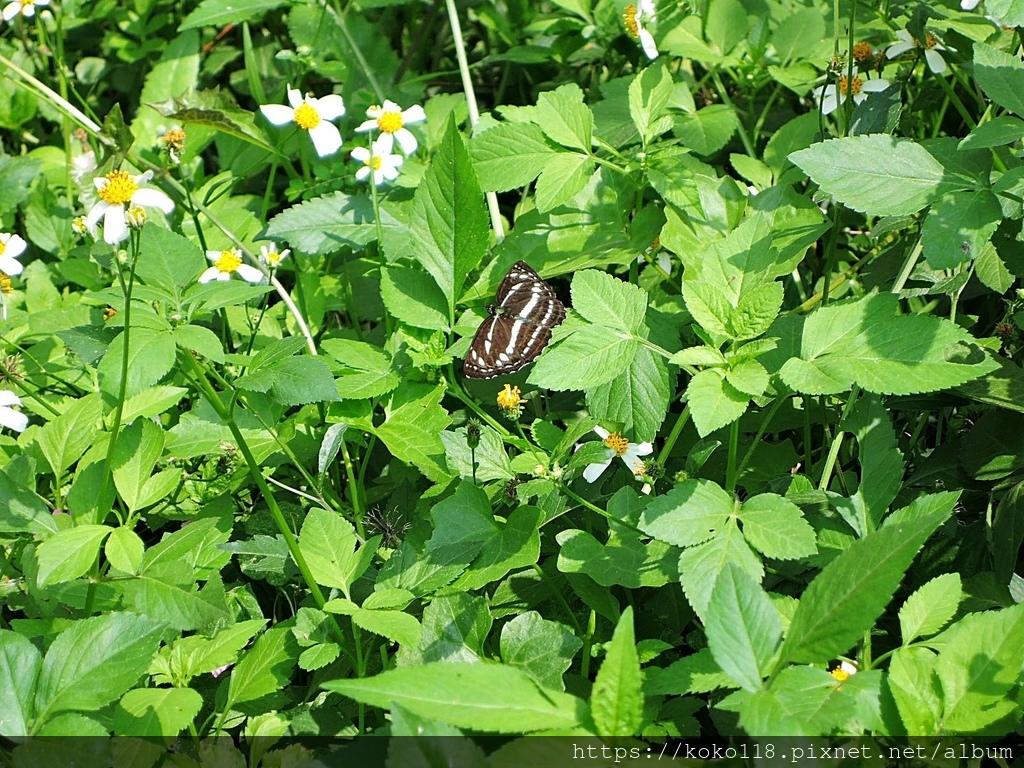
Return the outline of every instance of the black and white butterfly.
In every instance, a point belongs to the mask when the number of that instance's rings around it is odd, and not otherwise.
[[[549,342],[552,329],[564,320],[566,313],[565,308],[551,287],[524,261],[517,261],[502,280],[496,295],[497,303],[487,306],[489,317],[482,322],[473,339],[463,365],[465,376],[473,378],[491,378],[517,371],[537,358]]]

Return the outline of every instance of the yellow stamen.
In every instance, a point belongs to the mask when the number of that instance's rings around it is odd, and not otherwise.
[[[270,266],[274,267],[278,266],[282,258],[281,254],[276,251],[271,251],[266,254],[266,258],[267,262]]]
[[[639,29],[637,21],[637,6],[631,2],[626,8],[623,14],[623,17],[628,35],[636,40],[639,36]]]
[[[214,264],[220,272],[228,273],[234,273],[242,263],[242,259],[235,249],[228,249],[221,252],[220,256]]]
[[[603,443],[614,451],[620,457],[626,452],[629,446],[629,441],[618,432],[613,432],[603,439]]]
[[[103,316],[105,321],[109,321],[119,313],[115,308],[109,306],[103,311]]]
[[[181,151],[184,145],[185,139],[185,133],[183,129],[179,128],[174,128],[166,132],[160,139],[166,146],[170,150]]]
[[[844,682],[850,678],[850,673],[845,670],[840,666],[838,666],[829,672],[836,680],[840,682]]]
[[[2,272],[0,272],[0,294],[8,295],[14,292],[12,282],[9,276]]]
[[[377,119],[378,126],[382,132],[390,133],[394,133],[403,127],[403,120],[401,112],[384,112]]]
[[[846,75],[839,77],[838,88],[838,92],[845,96],[856,95],[860,93],[863,87],[863,82],[858,76],[854,76],[852,80],[848,80]]]
[[[870,44],[862,41],[855,44],[853,48],[853,59],[858,62],[868,60],[872,55],[872,48]]]
[[[299,107],[295,109],[293,118],[295,123],[303,130],[310,130],[316,127],[320,123],[321,119],[315,108],[311,106],[308,102],[304,101]]]
[[[376,171],[380,169],[382,164],[382,158],[376,155],[372,155],[364,161],[364,164],[369,167],[373,170]]]
[[[2,256],[6,250],[7,246],[7,242],[1,239],[0,240],[0,256]]]
[[[522,401],[521,395],[521,391],[517,386],[513,387],[506,383],[503,390],[498,393],[496,400],[499,407],[506,410],[518,407]]]
[[[116,170],[106,174],[107,183],[102,189],[98,190],[98,194],[101,199],[111,205],[123,205],[129,202],[139,188],[134,178],[125,171]]]

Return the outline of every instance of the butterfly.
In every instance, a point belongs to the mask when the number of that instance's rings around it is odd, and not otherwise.
[[[510,269],[498,287],[495,304],[487,306],[489,316],[481,324],[472,340],[462,368],[467,377],[487,379],[517,371],[536,359],[550,341],[552,329],[561,323],[566,315],[565,308],[551,287],[525,262],[517,261]]]

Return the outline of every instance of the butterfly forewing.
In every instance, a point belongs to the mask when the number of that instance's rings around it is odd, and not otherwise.
[[[565,309],[552,288],[525,262],[519,261],[514,264],[500,284],[496,296],[497,304],[489,307],[490,317],[484,320],[474,337],[464,363],[464,374],[474,378],[489,378],[517,371],[537,358],[551,339],[551,330],[565,319]]]

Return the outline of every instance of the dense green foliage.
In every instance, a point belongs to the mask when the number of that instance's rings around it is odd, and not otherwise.
[[[1024,527],[1024,322],[1018,278],[1024,275],[1024,71],[1019,0],[986,0],[986,6],[769,0],[503,2],[56,0],[10,4],[0,41],[0,301],[0,735],[244,736],[296,735],[546,733],[607,736],[1006,734],[1020,729],[1024,633],[1024,587],[1016,571]],[[520,259],[537,269],[571,308],[538,361],[510,377],[467,380],[460,364],[504,274]],[[248,759],[294,764],[296,746]],[[141,749],[131,765],[157,765],[161,751]]]

